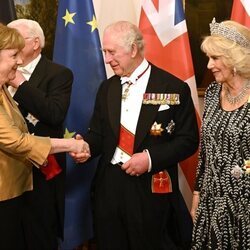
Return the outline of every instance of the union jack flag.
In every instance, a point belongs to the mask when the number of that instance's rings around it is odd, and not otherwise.
[[[104,29],[110,23],[120,20],[127,20],[131,22],[139,25],[142,31],[147,44],[146,58],[156,65],[168,71],[188,83],[191,89],[193,100],[197,110],[197,118],[199,122],[198,98],[190,49],[189,42],[183,8],[181,0],[108,0],[93,0],[99,32],[101,37]],[[67,248],[62,247],[62,249],[70,249],[84,241],[89,237],[92,226],[88,226],[91,219],[91,214],[87,213],[82,214],[82,208],[86,209],[90,206],[88,201],[79,201],[75,196],[68,200],[72,203],[68,211],[74,211],[74,220],[66,215],[66,225],[68,219],[69,232],[65,234],[64,247],[68,241],[71,246],[67,245]],[[190,209],[191,197],[195,175],[195,170],[197,163],[197,154],[181,163],[180,172],[180,187],[187,204]],[[76,191],[78,193],[87,192],[88,188],[85,190],[83,184],[76,190],[75,180],[79,180],[87,175],[70,176],[72,184],[67,186],[71,192]],[[73,2],[78,2],[81,6],[84,1],[60,1],[60,11],[65,3],[71,3],[70,5],[75,6],[72,10],[68,9],[68,15],[74,20],[78,14],[72,17],[75,12],[80,13],[75,10],[77,5]],[[76,51],[72,50],[61,50],[71,52],[71,53],[59,53],[60,57],[65,55],[75,57],[70,62],[77,63],[75,59],[77,54],[82,59],[82,53],[72,53]],[[108,78],[113,75],[113,71],[108,66],[106,70]],[[86,112],[82,119],[85,119],[91,114]],[[74,69],[82,69],[85,67],[79,67],[79,62]],[[88,220],[82,220],[82,216],[87,216]],[[81,48],[84,49],[83,43],[79,43]],[[85,179],[83,183],[87,184],[89,180]],[[81,15],[89,16],[83,11]],[[70,26],[75,28],[74,21]],[[60,23],[64,20],[59,16]],[[110,9],[112,9],[112,15],[110,15]],[[64,23],[62,23],[62,28],[64,28]],[[93,72],[93,70],[88,70],[88,72]],[[82,33],[77,32],[78,36]],[[85,20],[82,18],[76,20]],[[85,71],[80,74],[85,74]],[[91,0],[85,2],[92,2]],[[60,45],[58,42],[56,46]]]
[[[192,60],[190,47],[183,7],[181,0],[142,0],[142,8],[139,25],[145,39],[146,45],[146,49],[145,54],[147,59],[159,67],[171,73],[177,77],[188,83],[191,89],[192,96],[197,112],[197,120],[200,125],[200,120],[198,102],[198,98]],[[180,188],[188,208],[191,208],[192,197],[192,193],[194,185],[196,168],[198,160],[198,154],[197,151],[194,155],[179,164],[179,178]]]
[[[250,4],[249,0],[234,0],[232,10],[231,19],[240,23],[250,28]]]

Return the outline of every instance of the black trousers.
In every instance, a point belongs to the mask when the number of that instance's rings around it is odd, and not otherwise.
[[[22,196],[5,201],[0,202],[0,250],[58,250],[58,221],[55,202],[56,203],[55,195],[53,191],[53,182],[47,183],[42,173],[38,169],[34,169],[34,176],[33,180],[34,190],[26,192]]]
[[[0,202],[0,250],[27,250],[27,246],[25,238],[24,227],[25,222],[24,199],[23,195],[9,200]]]
[[[152,194],[150,185],[147,179],[142,176],[138,177],[128,175],[117,166],[110,165],[106,167],[105,171],[101,177],[97,179],[95,191],[94,215],[95,221],[95,234],[98,250],[157,250],[184,249],[180,240],[180,232],[176,224],[175,217],[176,219],[175,211],[172,205],[172,201],[171,194]]]
[[[33,190],[24,194],[24,200],[26,209],[25,218],[26,221],[25,226],[25,234],[27,238],[28,250],[58,250],[58,241],[57,237],[58,233],[57,222],[58,221],[56,207],[56,200],[53,185],[53,180],[49,183],[45,180],[44,176],[39,169],[33,168],[33,184],[34,186]]]

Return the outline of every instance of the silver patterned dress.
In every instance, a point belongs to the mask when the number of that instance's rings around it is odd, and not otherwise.
[[[229,250],[241,249],[250,250],[250,173],[245,171],[246,165],[245,160],[250,160],[250,102],[246,103],[241,107],[233,111],[226,111],[221,108],[220,99],[221,85],[214,82],[209,85],[205,95],[205,102],[203,120],[201,135],[201,141],[196,183],[196,190],[200,191],[200,200],[194,225],[192,244],[192,250],[200,249],[204,250],[208,249]]]

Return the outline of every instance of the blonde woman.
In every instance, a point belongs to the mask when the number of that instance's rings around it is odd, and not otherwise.
[[[214,19],[210,25],[211,36],[206,36],[202,43],[201,48],[209,60],[207,66],[212,72],[216,81],[209,85],[205,95],[205,104],[202,127],[199,160],[196,184],[193,199],[192,214],[194,222],[192,249],[250,249],[250,173],[249,169],[250,165],[250,65],[250,30],[247,28],[233,21],[225,21],[218,24]]]
[[[6,89],[6,83],[15,78],[16,69],[22,62],[19,52],[24,46],[24,39],[16,30],[0,24],[0,222],[0,233],[1,237],[0,244],[0,249],[27,249],[24,229],[26,221],[25,217],[28,212],[25,202],[23,194],[28,191],[32,190],[32,164],[39,168],[46,164],[48,155],[60,152],[74,152],[76,153],[85,151],[88,156],[86,145],[83,140],[67,139],[53,139],[42,137],[33,136],[28,133],[26,124],[18,108]]]

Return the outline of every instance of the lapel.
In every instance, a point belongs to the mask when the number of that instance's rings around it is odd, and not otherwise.
[[[113,76],[109,81],[109,86],[107,96],[108,114],[110,123],[116,137],[119,138],[120,121],[121,107],[121,102],[122,86],[120,82],[120,78],[117,76]],[[137,125],[135,138],[134,151],[138,148],[144,138],[150,130],[153,123],[157,114],[160,105],[142,105]],[[161,79],[159,76],[159,72],[155,66],[151,65],[151,71],[149,81],[146,90],[147,93],[166,93],[166,84],[163,84]]]
[[[153,123],[154,123],[156,115],[157,115],[158,111],[160,105],[146,105],[142,104],[142,105],[137,125],[136,132],[134,148],[135,153],[137,148],[138,148],[142,141],[150,130]],[[146,93],[162,93],[166,92],[166,84],[163,84],[161,79],[159,76],[159,72],[157,72],[157,68],[152,65],[151,66],[151,71],[148,84],[146,89]]]
[[[38,87],[42,81],[41,75],[42,76],[46,75],[46,59],[42,54],[41,58],[33,72],[29,80],[29,83],[33,85],[31,86]]]
[[[110,81],[107,96],[108,114],[110,123],[116,137],[118,138],[119,136],[120,122],[121,106],[121,102],[122,86],[120,82],[120,78],[117,76],[115,76],[108,81]]]

